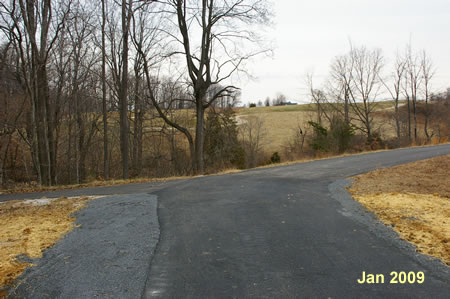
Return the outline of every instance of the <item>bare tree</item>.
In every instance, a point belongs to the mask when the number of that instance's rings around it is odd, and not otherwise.
[[[13,43],[14,47],[20,58],[25,89],[29,98],[32,108],[32,120],[35,139],[34,145],[38,177],[40,182],[45,185],[51,185],[55,183],[56,173],[55,166],[56,160],[55,149],[56,145],[54,136],[55,132],[54,107],[50,102],[48,71],[49,54],[65,25],[72,1],[32,0],[13,0],[8,3],[0,3],[2,22],[1,28]]]
[[[180,51],[174,51],[171,55],[182,55],[186,63],[186,70],[195,110],[195,138],[190,130],[175,123],[165,116],[156,98],[151,95],[152,100],[160,115],[167,123],[182,132],[188,140],[190,147],[193,171],[197,173],[204,173],[203,147],[204,143],[204,118],[205,110],[217,100],[222,97],[231,95],[238,87],[225,83],[237,72],[242,71],[245,63],[249,58],[268,51],[254,46],[260,42],[255,31],[251,29],[253,24],[267,23],[270,15],[265,0],[253,0],[249,1],[235,0],[231,1],[217,0],[190,1],[186,0],[170,0],[165,2],[167,11],[174,16],[179,35],[169,33],[175,43],[180,45]],[[208,94],[211,87],[219,84],[224,87],[212,94]]]
[[[110,52],[107,58],[111,71],[114,84],[113,94],[117,101],[119,113],[120,141],[120,149],[122,176],[125,179],[129,177],[129,131],[128,108],[129,68],[129,44],[130,30],[133,17],[133,0],[123,0],[119,1],[115,1],[116,6],[110,7],[107,12],[107,24],[108,26],[107,35],[109,43]]]
[[[76,143],[75,141],[76,173],[77,183],[86,182],[86,159],[91,143],[93,136],[96,134],[97,122],[100,115],[96,113],[92,114],[96,110],[95,95],[95,85],[98,81],[92,78],[99,78],[94,75],[94,69],[97,63],[97,59],[92,47],[94,38],[95,28],[93,20],[94,16],[92,8],[87,4],[77,3],[73,9],[73,16],[67,26],[69,26],[68,34],[70,38],[70,44],[72,48],[70,62],[71,68],[70,77],[71,81],[70,94],[70,99],[74,106],[76,129]]]
[[[260,161],[263,154],[263,146],[264,140],[266,133],[263,118],[255,116],[251,116],[246,118],[244,123],[240,126],[239,131],[240,139],[243,145],[246,155],[246,163],[248,168],[256,167]]]
[[[342,112],[339,106],[342,102],[344,107],[343,111],[345,121],[348,123],[350,122],[349,111],[351,94],[352,80],[353,80],[352,76],[354,71],[354,61],[352,53],[353,48],[348,55],[337,56],[334,60],[331,65],[331,81],[329,85],[331,92],[331,97],[335,99],[337,105],[333,105],[329,108],[334,108],[335,112]]]
[[[349,55],[352,62],[352,72],[350,75],[350,85],[348,86],[348,90],[351,108],[356,115],[357,120],[363,125],[358,128],[367,135],[368,142],[372,142],[373,132],[373,113],[376,107],[376,100],[380,90],[381,84],[380,79],[380,73],[383,66],[383,57],[380,49],[369,50],[363,46],[359,48],[352,48]]]
[[[102,64],[101,78],[102,86],[102,97],[103,135],[103,176],[106,181],[109,177],[109,166],[108,133],[108,125],[107,102],[107,93],[106,70],[106,20],[106,6],[107,0],[102,0],[102,7],[101,30],[101,42]]]
[[[414,141],[417,142],[417,99],[422,81],[421,71],[422,71],[420,64],[419,57],[413,53],[411,45],[408,45],[406,51],[405,57],[406,61],[406,68],[404,82],[403,90],[405,95],[407,99],[408,111],[408,117],[409,139],[411,140],[412,135],[411,130],[411,115],[410,117],[411,109],[411,103],[412,105],[414,125]]]
[[[119,96],[120,122],[120,143],[122,162],[122,177],[126,180],[129,176],[129,168],[128,164],[129,158],[129,150],[128,139],[129,133],[128,110],[128,67],[129,45],[128,43],[132,16],[132,8],[133,0],[122,0],[121,9],[122,40],[122,69],[120,81]]]
[[[373,135],[373,113],[376,107],[376,100],[381,88],[381,83],[380,76],[383,65],[383,57],[380,49],[376,49],[370,50],[363,46],[356,48],[352,46],[348,54],[336,57],[331,66],[331,81],[329,84],[330,93],[329,98],[333,99],[333,103],[328,106],[330,111],[343,115],[345,121],[348,125],[352,120],[358,123],[357,127],[367,135],[367,141],[371,143]],[[328,120],[331,121],[332,117],[328,116]]]
[[[431,137],[428,131],[429,113],[429,103],[431,90],[431,81],[434,75],[434,71],[433,64],[431,60],[425,51],[423,51],[421,56],[421,69],[423,80],[423,93],[425,101],[425,115],[424,132],[428,142],[429,142]]]
[[[6,187],[9,180],[13,174],[16,157],[13,153],[18,151],[18,144],[15,137],[15,133],[19,130],[20,126],[26,112],[26,105],[27,101],[19,82],[16,78],[21,75],[17,71],[16,57],[10,43],[0,46],[0,186]]]
[[[394,114],[397,139],[397,142],[399,142],[401,137],[401,130],[399,110],[399,101],[401,94],[401,86],[405,71],[406,61],[401,57],[397,53],[397,57],[394,65],[394,69],[391,75],[390,81],[392,85],[386,82],[386,80],[380,79],[383,83],[391,97],[394,102]]]
[[[287,98],[286,97],[283,93],[279,92],[280,93],[277,93],[276,97],[273,101],[273,106],[279,106],[283,105],[287,102]]]
[[[134,51],[133,68],[134,72],[134,76],[132,81],[134,89],[132,93],[133,99],[133,109],[134,107],[132,123],[133,124],[132,163],[134,175],[139,175],[142,169],[143,135],[144,116],[145,112],[143,86],[143,82],[144,77],[143,66],[144,61],[141,51]],[[154,38],[155,30],[148,30],[148,26],[150,25],[150,17],[149,10],[144,6],[142,6],[134,12],[131,33],[131,38],[136,48],[142,49],[146,43],[148,48],[154,45],[150,42]]]
[[[289,158],[290,159],[297,159],[303,155],[304,153],[304,148],[306,137],[308,136],[308,132],[307,127],[303,126],[302,122],[298,118],[296,127],[291,130],[291,137],[286,142],[285,149],[285,153]]]
[[[306,83],[309,93],[311,104],[315,105],[316,113],[316,121],[319,125],[323,126],[323,116],[331,123],[331,117],[328,113],[333,113],[334,110],[338,111],[336,103],[330,103],[330,102],[324,90],[319,89],[315,89],[313,79],[313,74],[309,73],[306,76]]]

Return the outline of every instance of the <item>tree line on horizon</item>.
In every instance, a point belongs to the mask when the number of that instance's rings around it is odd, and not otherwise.
[[[346,123],[351,124],[366,135],[369,143],[373,140],[375,134],[374,125],[374,114],[380,101],[380,96],[388,95],[388,99],[393,103],[396,137],[399,144],[403,136],[401,121],[406,119],[407,125],[406,135],[409,143],[413,142],[417,144],[419,137],[418,107],[421,102],[424,110],[422,114],[424,120],[423,130],[427,143],[437,133],[434,128],[430,130],[430,118],[437,115],[432,113],[430,101],[440,99],[432,89],[432,81],[436,71],[431,59],[425,50],[418,52],[413,51],[411,45],[407,45],[405,52],[397,54],[391,70],[387,69],[386,62],[381,49],[377,48],[371,49],[364,46],[356,47],[351,44],[350,49],[347,53],[335,57],[330,66],[328,78],[321,88],[315,88],[312,74],[308,74],[306,79],[312,103],[317,104],[317,123],[321,125],[323,117],[331,124],[337,117]],[[403,99],[406,103],[407,109],[407,117],[401,115],[400,103]]]

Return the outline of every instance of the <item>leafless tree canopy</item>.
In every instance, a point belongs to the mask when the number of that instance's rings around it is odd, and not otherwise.
[[[392,63],[388,67],[380,49],[369,49],[363,46],[357,47],[351,45],[349,51],[343,55],[336,56],[331,64],[329,77],[322,88],[317,88],[313,83],[313,76],[308,73],[306,80],[311,101],[316,106],[316,116],[314,120],[321,126],[331,125],[336,118],[340,118],[366,135],[366,139],[369,144],[380,138],[380,125],[375,126],[374,119],[376,115],[380,116],[379,105],[384,100],[390,100],[392,104],[392,116],[396,137],[395,144],[398,146],[413,141],[418,143],[419,136],[418,127],[423,125],[423,134],[427,142],[438,133],[429,131],[430,116],[431,83],[435,70],[429,57],[425,51],[415,53],[409,44],[403,53],[399,52]]]
[[[220,1],[216,0],[200,1],[180,1],[165,1],[163,6],[169,21],[176,28],[174,32],[163,29],[174,48],[168,55],[178,57],[185,61],[186,80],[189,88],[190,100],[195,110],[195,136],[189,129],[171,120],[164,114],[154,93],[149,94],[151,99],[157,110],[166,123],[183,133],[188,140],[192,159],[192,168],[194,172],[203,173],[204,169],[204,160],[203,155],[205,110],[220,99],[232,97],[239,88],[228,83],[235,73],[245,71],[245,64],[250,58],[264,53],[269,50],[254,45],[261,46],[261,40],[254,29],[257,26],[267,23],[270,16],[266,1],[257,0],[247,1]],[[151,90],[151,78],[149,68],[150,60],[142,49],[138,48],[144,60],[148,88]]]

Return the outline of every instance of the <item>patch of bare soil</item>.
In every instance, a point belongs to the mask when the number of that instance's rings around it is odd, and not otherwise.
[[[85,207],[87,201],[94,198],[90,197],[83,197],[79,198],[40,199],[34,200],[17,200],[0,203],[0,290],[4,290],[7,286],[12,284],[17,277],[28,267],[33,265],[26,262],[21,261],[16,257],[23,255],[33,258],[37,258],[41,257],[44,250],[52,246],[63,236],[74,228],[74,223],[75,219],[71,214]]]
[[[355,181],[349,190],[355,199],[362,203],[365,207],[376,214],[386,225],[390,225],[404,239],[414,244],[419,252],[439,258],[450,267],[450,155],[403,165],[388,169],[381,169],[355,177]]]

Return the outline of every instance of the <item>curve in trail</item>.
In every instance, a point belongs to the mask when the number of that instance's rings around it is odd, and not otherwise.
[[[348,182],[344,178],[382,167],[386,167],[450,153],[450,145],[390,151],[325,160],[274,168],[253,170],[237,174],[197,178],[158,191],[159,203],[158,211],[161,228],[161,236],[146,284],[145,297],[189,298],[254,297],[274,298],[309,297],[341,298],[358,297],[421,297],[446,298],[450,292],[448,268],[440,263],[415,252],[412,246],[401,240],[389,229],[377,221],[357,203],[353,201],[343,188]],[[391,271],[425,272],[425,282],[421,284],[390,284]],[[374,284],[358,284],[363,272],[384,275],[384,283]]]

